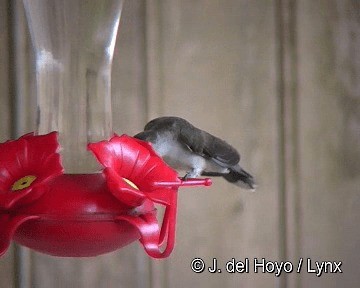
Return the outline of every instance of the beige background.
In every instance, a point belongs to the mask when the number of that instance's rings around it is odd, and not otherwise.
[[[149,119],[163,115],[178,115],[225,139],[240,150],[243,165],[257,177],[260,186],[256,193],[250,194],[218,179],[210,189],[182,189],[179,194],[179,210],[176,248],[168,260],[156,261],[148,258],[139,243],[100,257],[84,259],[61,259],[12,247],[0,261],[0,287],[87,287],[160,287],[282,287],[356,287],[360,281],[360,73],[360,2],[356,0],[151,0],[127,0],[123,11],[113,65],[113,124],[115,132],[131,134],[138,132]],[[35,107],[31,48],[21,0],[0,0],[0,142],[35,129]],[[277,278],[272,274],[228,274],[192,273],[189,262],[196,257],[202,257],[209,265],[215,256],[221,265],[233,257],[238,260],[260,258],[297,262],[300,257],[321,261],[343,261],[342,274],[325,274],[319,278],[304,271]]]

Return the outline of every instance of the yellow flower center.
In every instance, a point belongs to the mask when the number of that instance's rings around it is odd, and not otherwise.
[[[13,191],[21,190],[28,187],[35,181],[36,177],[36,176],[31,175],[27,175],[14,182],[14,183],[11,188],[12,192]]]
[[[129,179],[123,178],[125,182],[131,186],[133,188],[137,190],[139,190],[139,188],[131,181]]]

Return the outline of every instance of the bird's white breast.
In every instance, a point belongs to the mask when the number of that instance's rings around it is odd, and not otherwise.
[[[162,133],[161,137],[157,137],[156,143],[153,143],[153,147],[159,156],[161,156],[168,165],[177,170],[188,171],[194,168],[202,169],[205,165],[205,159],[202,157],[193,153],[191,150],[173,138],[173,135],[170,133]]]
[[[153,142],[152,145],[157,154],[162,157],[165,162],[174,169],[178,171],[183,171],[187,172],[191,171],[191,176],[196,177],[200,176],[202,171],[207,171],[223,173],[227,173],[228,169],[223,167],[219,165],[215,162],[210,159],[207,159],[195,153],[188,147],[183,143],[174,138],[173,134],[168,132],[164,132],[158,135],[156,141]]]

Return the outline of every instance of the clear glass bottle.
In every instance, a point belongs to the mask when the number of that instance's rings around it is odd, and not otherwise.
[[[24,0],[24,4],[32,41],[35,50],[38,112],[37,134],[44,134],[58,130],[63,164],[67,173],[85,173],[97,171],[99,167],[95,159],[87,149],[87,143],[99,141],[109,138],[112,132],[111,101],[111,68],[116,37],[119,24],[123,0],[107,0],[103,1],[85,0]]]

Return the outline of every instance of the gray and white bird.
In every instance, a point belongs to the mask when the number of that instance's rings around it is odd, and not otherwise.
[[[229,182],[246,189],[255,190],[255,182],[253,177],[239,166],[240,156],[237,150],[223,140],[206,132],[194,126],[184,119],[177,117],[161,117],[152,120],[146,124],[143,131],[133,137],[152,143],[152,146],[155,151],[169,166],[178,171],[186,171],[185,178],[195,178],[199,176],[222,176]]]

